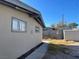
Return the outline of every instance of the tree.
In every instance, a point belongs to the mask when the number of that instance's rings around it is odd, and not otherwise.
[[[53,24],[50,26],[53,28],[55,28],[55,25]]]
[[[78,24],[76,23],[70,23],[67,25],[71,28],[77,28]]]

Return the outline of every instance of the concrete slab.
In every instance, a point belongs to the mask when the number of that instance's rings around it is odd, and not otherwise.
[[[37,49],[30,55],[26,58],[24,59],[42,59],[45,54],[46,53],[48,48],[48,44],[45,43]]]

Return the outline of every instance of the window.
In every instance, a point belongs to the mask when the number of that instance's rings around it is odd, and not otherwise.
[[[25,32],[26,30],[26,22],[23,21],[16,18],[12,18],[12,31],[19,32]]]
[[[35,32],[40,32],[40,28],[36,26],[35,27]]]

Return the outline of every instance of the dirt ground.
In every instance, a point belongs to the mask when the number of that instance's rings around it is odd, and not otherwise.
[[[55,55],[48,53],[47,52],[43,59],[79,59],[79,58],[71,56],[72,55],[68,55],[63,53],[59,53]]]
[[[47,52],[43,59],[79,59],[79,42],[71,41],[59,40],[54,40],[56,39],[52,40],[46,40],[45,42],[49,44],[50,43],[57,45],[63,45],[72,50],[73,51],[69,53],[71,54],[65,54],[61,52],[55,55],[53,54],[49,54],[51,53]]]

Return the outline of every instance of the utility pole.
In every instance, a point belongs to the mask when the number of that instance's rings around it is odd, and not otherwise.
[[[63,35],[64,26],[65,22],[64,24],[64,15],[63,13],[61,22],[62,24],[62,39],[64,39],[64,33]]]
[[[62,29],[64,29],[64,13],[62,16],[61,24],[62,22]]]

